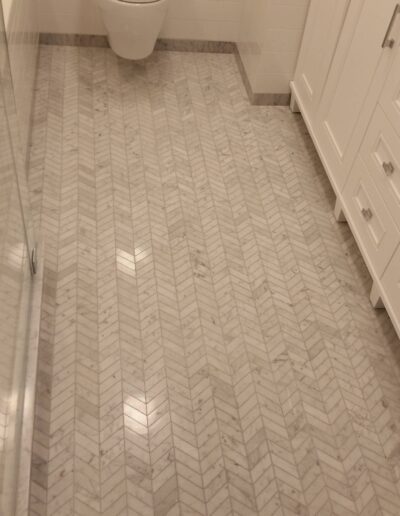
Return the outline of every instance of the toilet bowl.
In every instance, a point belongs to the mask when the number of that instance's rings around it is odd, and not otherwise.
[[[110,46],[116,54],[124,58],[133,60],[142,59],[148,56],[153,52],[157,38],[159,34],[166,15],[169,0],[99,0],[99,4],[104,24],[107,30]]]

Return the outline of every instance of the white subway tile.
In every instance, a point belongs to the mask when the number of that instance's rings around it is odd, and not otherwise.
[[[302,29],[305,23],[305,19],[307,12],[307,5],[302,3],[298,5],[292,4],[270,3],[268,10],[268,15],[266,21],[266,28],[285,29]]]
[[[244,0],[238,47],[253,93],[289,93],[289,81],[293,77],[308,8],[309,0]]]
[[[257,94],[264,93],[276,93],[281,94],[290,92],[290,85],[291,76],[283,74],[259,73],[253,80],[253,93]]]
[[[242,6],[242,0],[170,0],[169,12],[161,35],[167,38],[236,41],[238,37]],[[104,34],[105,30],[97,9],[96,0],[37,0],[39,6],[40,32],[69,33],[94,34]]]

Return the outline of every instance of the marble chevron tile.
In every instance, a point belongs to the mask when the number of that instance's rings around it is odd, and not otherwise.
[[[42,46],[40,55],[29,180],[35,219],[46,239],[45,288],[43,305],[31,493],[31,516],[94,515],[159,516],[400,515],[400,344],[385,312],[372,310],[368,300],[369,276],[348,227],[333,220],[333,194],[301,118],[284,108],[250,106],[233,55],[160,51],[140,64],[120,60],[107,48]]]

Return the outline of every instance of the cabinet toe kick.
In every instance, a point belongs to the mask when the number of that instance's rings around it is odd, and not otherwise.
[[[370,299],[372,306],[376,309],[381,309],[385,308],[384,304],[381,297],[381,293],[379,288],[375,282],[374,282],[371,289],[370,295]]]

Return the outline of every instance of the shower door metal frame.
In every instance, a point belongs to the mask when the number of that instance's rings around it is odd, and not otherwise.
[[[15,178],[16,196],[21,217],[21,239],[24,243],[25,254],[22,263],[21,269],[25,268],[25,273],[21,282],[21,296],[18,311],[18,325],[12,344],[15,348],[13,358],[8,410],[6,428],[7,433],[4,451],[4,474],[0,504],[0,512],[12,516],[16,512],[21,455],[26,444],[21,442],[22,434],[25,430],[23,420],[26,404],[31,393],[26,393],[26,380],[28,365],[29,342],[31,327],[31,317],[34,282],[32,277],[37,268],[36,259],[36,242],[32,219],[29,216],[29,197],[25,153],[22,153],[19,123],[12,76],[9,49],[3,11],[3,6],[0,0],[0,93],[4,107],[4,133],[9,141],[10,158],[13,164]]]

